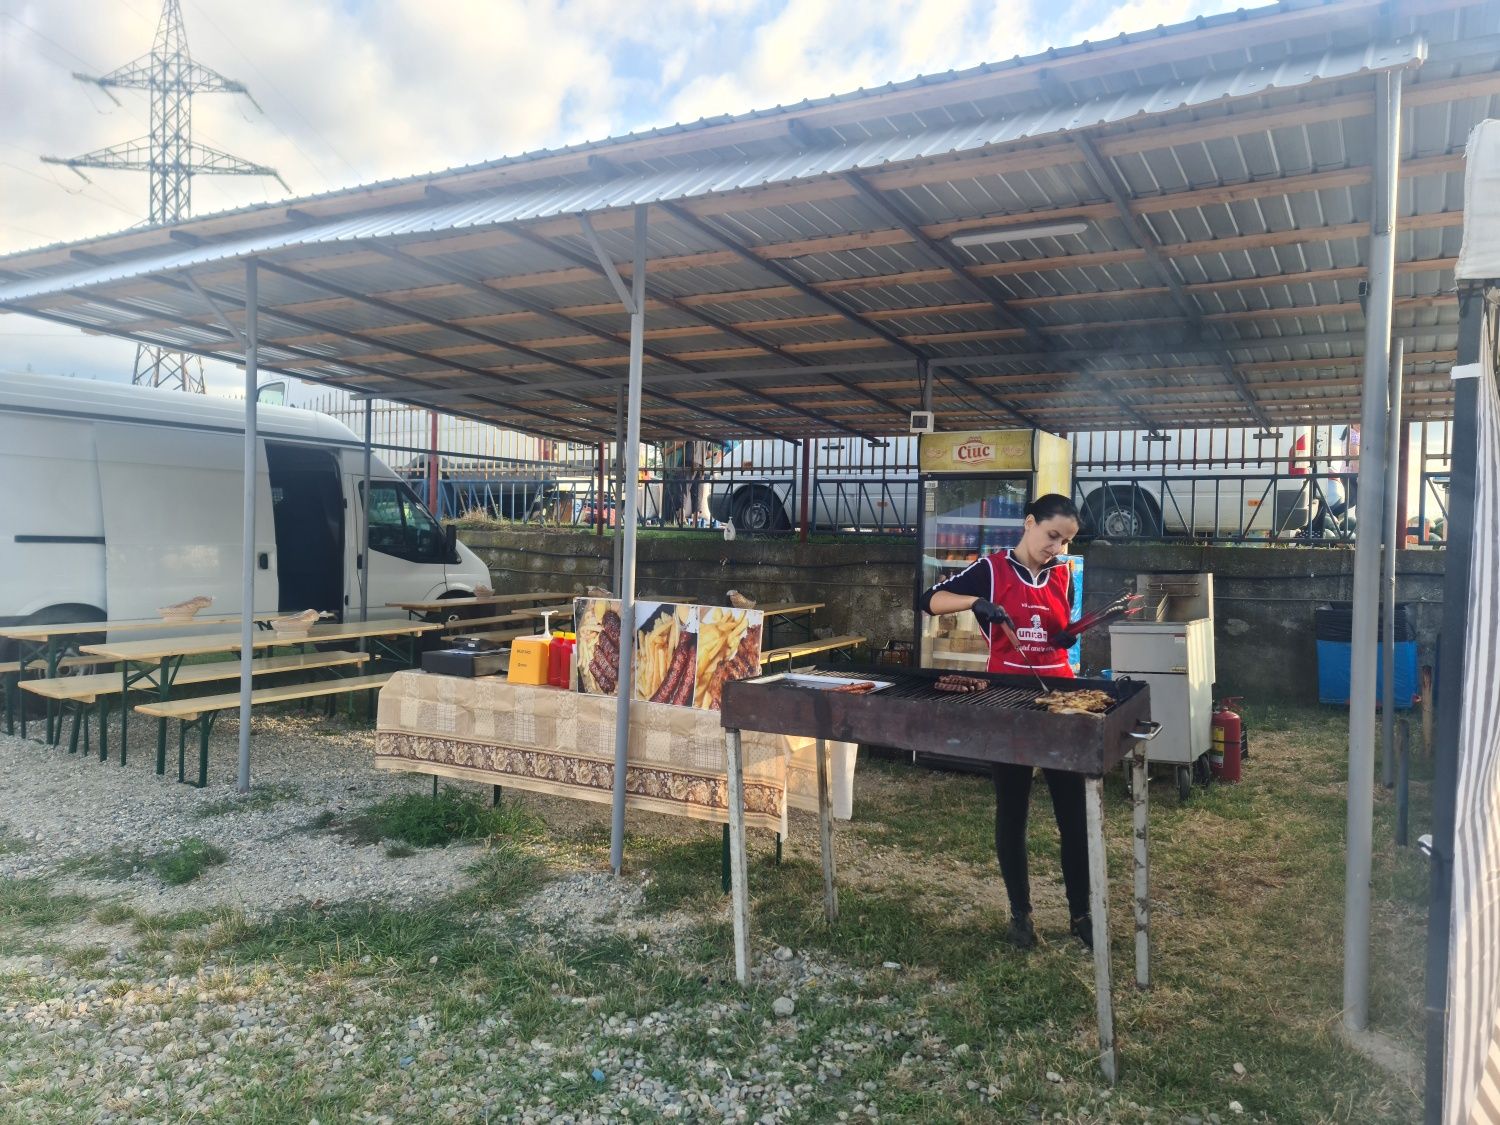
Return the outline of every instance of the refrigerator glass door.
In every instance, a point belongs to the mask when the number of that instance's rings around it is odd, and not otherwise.
[[[921,584],[923,589],[959,572],[984,555],[1009,548],[1019,542],[1028,495],[1026,477],[931,477],[923,479],[922,562]],[[983,668],[989,659],[987,645],[970,613],[936,617],[921,616],[921,666],[933,668]]]

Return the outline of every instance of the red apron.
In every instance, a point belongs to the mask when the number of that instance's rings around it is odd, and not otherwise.
[[[990,571],[991,589],[989,600],[1009,613],[1024,656],[1012,646],[1003,629],[997,627],[990,630],[990,652],[987,671],[1008,674],[1027,674],[1031,667],[1044,676],[1073,677],[1066,650],[1053,647],[1048,640],[1049,635],[1066,628],[1071,619],[1070,604],[1071,574],[1066,563],[1059,562],[1047,568],[1034,580],[1024,565],[1012,558],[1011,551],[986,556]]]

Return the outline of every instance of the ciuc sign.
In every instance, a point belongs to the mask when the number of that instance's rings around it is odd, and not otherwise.
[[[970,439],[955,447],[953,457],[960,465],[993,460],[995,456],[995,449],[994,445],[978,439]]]

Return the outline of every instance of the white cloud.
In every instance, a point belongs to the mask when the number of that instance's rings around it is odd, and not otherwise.
[[[296,195],[308,194],[680,121],[795,102],[1040,50],[1038,20],[1055,30],[1059,16],[1033,0],[464,0],[182,0],[194,59],[249,86],[266,113],[236,95],[200,96],[194,102],[194,139],[280,170]],[[73,69],[103,73],[149,51],[161,0],[0,0],[0,253],[122,229],[147,213],[146,175],[91,170],[89,182],[38,162],[41,153],[69,156],[142,136],[148,132],[148,104],[142,92],[120,91],[121,106],[69,75]],[[58,327],[0,316],[0,369],[68,370],[126,378],[131,346],[79,336],[61,347]],[[198,214],[280,198],[283,190],[271,179],[199,176],[193,183],[193,211]],[[1130,0],[1107,23],[1141,27],[1230,6],[1235,0]],[[232,385],[239,377],[229,370],[210,379]]]

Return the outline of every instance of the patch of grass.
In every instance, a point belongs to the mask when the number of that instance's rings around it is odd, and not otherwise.
[[[76,971],[82,972],[93,967],[108,954],[108,948],[98,944],[90,944],[79,947],[70,947],[61,953],[60,957],[68,966]]]
[[[510,841],[502,839],[486,849],[480,859],[466,869],[474,882],[457,897],[460,904],[476,910],[490,910],[514,904],[541,887],[549,878],[543,861]]]
[[[387,846],[384,851],[386,857],[392,859],[407,858],[417,854],[417,849],[405,843],[395,843]]]
[[[31,847],[30,843],[17,835],[7,825],[0,825],[0,856],[16,854],[26,851]]]
[[[263,784],[251,790],[250,794],[229,796],[208,802],[195,809],[192,814],[195,818],[204,819],[237,813],[264,811],[283,801],[295,799],[300,795],[300,790],[294,786],[278,784]]]
[[[63,868],[100,879],[122,881],[143,870],[169,885],[182,885],[195,881],[206,869],[226,863],[229,855],[221,848],[197,837],[188,837],[165,848],[152,852],[116,847],[105,853],[69,862]]]
[[[424,793],[412,793],[385,799],[345,820],[336,818],[327,825],[349,841],[361,844],[372,844],[387,840],[398,841],[417,847],[428,847],[466,840],[534,835],[542,829],[541,819],[518,802],[511,801],[492,808],[476,795],[446,786],[435,796]]]
[[[120,902],[108,902],[99,906],[94,912],[94,920],[103,925],[116,925],[136,920],[138,916],[134,909]]]
[[[86,914],[91,903],[87,896],[73,893],[54,893],[47,881],[41,878],[0,879],[0,924],[34,927],[49,927],[75,922]]]
[[[300,830],[306,832],[314,832],[325,831],[338,824],[338,814],[332,810],[323,810],[317,814],[310,820],[301,826]]]

